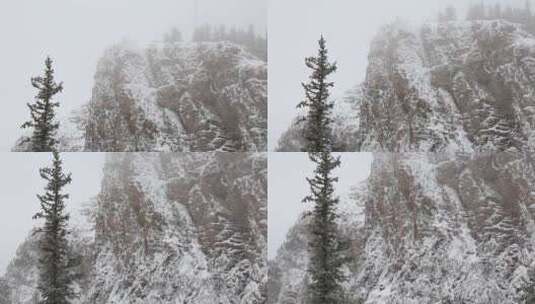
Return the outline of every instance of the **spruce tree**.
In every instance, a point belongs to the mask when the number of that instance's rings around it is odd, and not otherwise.
[[[309,57],[305,59],[305,63],[308,68],[312,70],[308,83],[302,83],[305,93],[305,99],[296,107],[306,109],[308,114],[299,121],[305,124],[304,129],[305,146],[303,151],[314,152],[328,152],[332,150],[332,142],[331,125],[332,121],[330,114],[334,104],[328,100],[329,96],[329,88],[333,87],[335,83],[327,81],[328,76],[336,71],[336,63],[330,63],[328,59],[328,51],[326,47],[326,42],[323,36],[320,37],[317,57]]]
[[[45,67],[44,76],[35,77],[31,79],[31,85],[39,91],[35,98],[35,102],[32,104],[28,103],[27,105],[30,110],[31,120],[24,123],[21,128],[33,128],[33,134],[29,139],[31,146],[31,151],[41,152],[48,151],[52,151],[57,142],[55,138],[56,132],[60,124],[54,121],[55,115],[55,108],[59,107],[59,103],[52,101],[54,96],[63,90],[63,83],[56,83],[54,79],[54,70],[52,67],[53,60],[48,56],[45,61]]]
[[[75,296],[71,286],[73,277],[71,273],[72,261],[69,257],[67,234],[68,234],[67,227],[69,216],[65,211],[65,201],[70,195],[63,193],[63,188],[71,182],[71,175],[63,173],[62,163],[58,152],[53,152],[53,163],[51,167],[40,168],[40,174],[43,179],[47,181],[44,195],[37,195],[40,202],[41,211],[34,215],[33,219],[44,219],[44,225],[36,230],[39,235],[39,248],[40,252],[39,263],[39,274],[38,289],[41,294],[41,300],[38,304],[68,304],[73,297]]]
[[[311,257],[308,269],[309,276],[308,295],[309,304],[338,304],[344,302],[343,290],[341,285],[345,278],[342,271],[343,260],[342,247],[338,234],[338,228],[336,223],[338,198],[334,194],[334,184],[338,179],[333,176],[333,170],[340,165],[340,159],[327,152],[309,153],[310,160],[316,164],[313,178],[307,178],[311,194],[304,198],[303,202],[315,204],[313,210],[306,215],[311,217],[310,226],[310,237],[309,246]]]

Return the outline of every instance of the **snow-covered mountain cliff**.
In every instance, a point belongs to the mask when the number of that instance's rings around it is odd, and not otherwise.
[[[340,237],[350,243],[350,258],[346,266],[348,280],[345,287],[348,293],[368,304],[390,303],[399,304],[441,303],[518,304],[529,270],[535,266],[535,163],[532,156],[508,152],[495,154],[455,155],[414,153],[396,154],[376,154],[369,179],[356,191],[355,200],[343,202],[340,208]],[[269,303],[302,303],[305,286],[308,256],[306,243],[307,233],[306,222],[300,221],[290,231],[276,258],[270,262]]]
[[[254,304],[264,303],[266,296],[267,272],[267,238],[266,157],[261,154],[229,153],[141,153],[108,154],[101,190],[93,206],[86,208],[84,217],[71,219],[73,232],[70,236],[73,256],[78,258],[80,265],[76,268],[79,299],[76,303],[117,303],[189,303]],[[9,292],[13,304],[34,304],[37,297],[35,290],[37,275],[37,256],[35,235],[20,246],[3,279],[9,287],[4,292]]]
[[[214,151],[265,151],[267,143],[267,64],[239,45],[228,42],[168,43],[155,43],[143,48],[126,43],[119,44],[108,49],[98,63],[91,99],[87,105],[72,117],[61,119],[58,137],[60,151]],[[13,150],[23,151],[29,148],[18,141]]]
[[[522,25],[500,20],[460,21],[426,24],[416,29],[407,27],[400,22],[384,27],[372,42],[370,49],[366,79],[358,88],[336,103],[334,113],[337,151],[387,151],[410,152],[445,151],[500,151],[511,148],[520,149],[533,145],[534,131],[535,85],[535,37],[524,30]],[[278,150],[295,151],[302,147],[302,137],[297,127],[293,126],[281,138]]]

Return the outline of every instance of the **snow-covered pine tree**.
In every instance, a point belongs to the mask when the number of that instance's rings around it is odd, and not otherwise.
[[[317,57],[309,57],[305,59],[305,63],[308,68],[312,70],[308,83],[302,83],[305,93],[305,99],[297,105],[298,108],[302,108],[307,110],[307,114],[298,122],[305,123],[304,132],[304,136],[306,144],[303,151],[314,152],[327,152],[331,151],[333,142],[331,130],[332,119],[330,113],[334,105],[329,99],[329,88],[333,87],[335,83],[327,81],[327,77],[336,71],[336,63],[330,63],[328,59],[328,51],[326,47],[326,41],[322,35],[319,44],[319,48]]]
[[[311,217],[309,249],[311,254],[310,263],[307,270],[309,275],[307,303],[314,304],[335,304],[344,303],[344,296],[341,283],[345,280],[342,270],[343,262],[343,247],[338,235],[338,228],[336,223],[338,198],[334,195],[334,184],[339,179],[333,176],[333,170],[340,165],[340,158],[326,152],[309,153],[310,160],[316,164],[313,178],[307,178],[311,194],[302,200],[306,203],[314,203],[314,209],[306,215]]]
[[[34,88],[38,89],[38,93],[33,104],[28,103],[27,105],[30,110],[31,120],[24,123],[21,128],[33,128],[33,133],[29,140],[31,145],[30,147],[31,151],[41,152],[52,151],[57,141],[55,137],[56,132],[59,127],[59,123],[54,121],[55,115],[55,108],[59,107],[59,103],[51,101],[55,95],[63,90],[63,83],[56,83],[54,79],[54,70],[52,67],[53,60],[48,56],[45,61],[45,67],[44,76],[35,77],[31,79],[31,83]]]
[[[41,294],[40,304],[68,304],[75,296],[71,285],[73,278],[71,271],[73,261],[69,256],[67,236],[68,232],[67,227],[69,216],[65,211],[65,201],[70,195],[63,193],[63,188],[71,182],[71,174],[66,174],[63,172],[62,163],[58,152],[53,151],[53,163],[51,167],[40,168],[40,174],[43,179],[47,181],[44,195],[37,195],[40,202],[41,210],[33,216],[34,219],[44,219],[44,225],[36,230],[39,235],[39,248],[40,252],[39,265],[39,274],[38,289]]]

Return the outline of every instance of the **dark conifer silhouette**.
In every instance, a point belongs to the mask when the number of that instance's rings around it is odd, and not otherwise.
[[[59,127],[59,123],[54,120],[56,114],[54,109],[59,107],[59,103],[51,101],[55,95],[63,90],[63,83],[56,83],[54,79],[54,70],[52,67],[53,60],[48,56],[45,61],[45,67],[44,76],[35,77],[31,79],[32,86],[38,90],[38,93],[33,104],[28,103],[27,105],[30,110],[31,120],[24,123],[21,128],[33,128],[33,134],[28,140],[30,143],[30,150],[38,152],[48,151],[52,151],[57,143],[55,136],[56,132]]]
[[[312,70],[308,83],[303,83],[302,85],[305,91],[305,99],[296,106],[307,111],[306,116],[299,122],[304,124],[304,130],[305,146],[304,151],[313,152],[328,152],[332,150],[333,141],[331,131],[332,118],[330,116],[334,104],[329,101],[329,88],[333,87],[334,83],[327,80],[328,76],[336,71],[336,63],[330,63],[328,59],[328,51],[326,47],[326,42],[323,36],[320,37],[318,55],[315,57],[310,57],[305,59],[306,66]]]
[[[40,251],[39,266],[40,273],[39,274],[38,289],[41,294],[40,304],[68,304],[75,295],[71,286],[73,278],[71,270],[73,266],[73,260],[69,257],[69,253],[67,237],[68,232],[67,227],[69,216],[65,211],[65,201],[70,195],[63,193],[63,188],[71,182],[71,175],[63,173],[62,163],[58,152],[53,152],[53,163],[51,167],[40,168],[40,174],[43,179],[47,181],[44,194],[37,196],[40,202],[41,209],[38,213],[34,215],[33,219],[44,219],[44,225],[36,230],[39,237],[39,247]]]
[[[303,202],[315,204],[313,210],[306,215],[311,217],[310,226],[310,234],[311,238],[309,242],[311,257],[308,269],[309,277],[308,296],[310,304],[336,304],[345,302],[341,283],[345,280],[342,272],[343,258],[343,246],[339,238],[336,220],[338,216],[336,208],[339,200],[334,193],[334,184],[339,179],[333,176],[333,170],[340,165],[340,158],[334,157],[330,152],[309,153],[310,158],[316,165],[313,178],[307,178],[311,194],[304,198]]]

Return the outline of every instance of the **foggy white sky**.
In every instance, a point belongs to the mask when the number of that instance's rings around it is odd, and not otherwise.
[[[27,236],[36,223],[31,217],[39,210],[39,203],[35,194],[42,193],[45,183],[39,175],[38,169],[45,166],[50,166],[52,155],[48,153],[13,153],[5,152],[0,154],[0,185],[2,185],[0,193],[0,277],[4,273],[7,266],[15,254],[17,247]],[[98,194],[100,188],[104,158],[104,153],[64,153],[60,155],[64,161],[64,168],[72,174],[73,182],[64,189],[71,196],[67,203],[68,213],[78,209],[81,204]]]
[[[0,2],[0,35],[1,39],[0,58],[0,100],[3,106],[0,116],[0,151],[9,151],[15,141],[21,134],[20,125],[30,117],[25,103],[32,101],[36,93],[30,83],[30,77],[41,75],[45,56],[50,55],[54,59],[57,79],[64,82],[65,90],[57,99],[62,103],[60,113],[68,113],[90,99],[96,63],[107,47],[126,38],[143,43],[159,40],[170,27],[178,26],[186,36],[194,23],[193,0],[18,0]],[[265,33],[267,20],[267,0],[198,0],[198,23],[226,24],[240,26],[255,25],[259,33]]]
[[[309,186],[304,177],[311,177],[315,166],[308,158],[307,153],[269,153],[268,164],[268,259],[274,258],[277,250],[284,241],[288,231],[306,208],[311,208],[310,204],[305,204],[300,201],[309,193]],[[339,177],[339,182],[335,185],[337,193],[341,200],[347,198],[350,188],[358,184],[369,176],[372,159],[372,153],[340,153],[342,165],[335,171],[335,175]]]
[[[268,105],[269,121],[269,151],[274,149],[281,134],[286,130],[297,113],[295,107],[303,97],[303,91],[300,83],[307,80],[309,74],[304,64],[304,58],[317,53],[317,41],[322,33],[326,37],[330,58],[339,62],[338,71],[331,79],[336,82],[332,97],[341,101],[344,92],[358,84],[364,80],[370,42],[381,26],[400,17],[412,24],[418,24],[426,19],[434,18],[440,7],[444,8],[450,3],[457,7],[463,19],[465,15],[463,11],[471,3],[479,3],[479,0],[292,0],[270,0],[268,11],[269,25],[269,101]],[[523,7],[525,0],[484,0],[485,3],[509,3]]]

